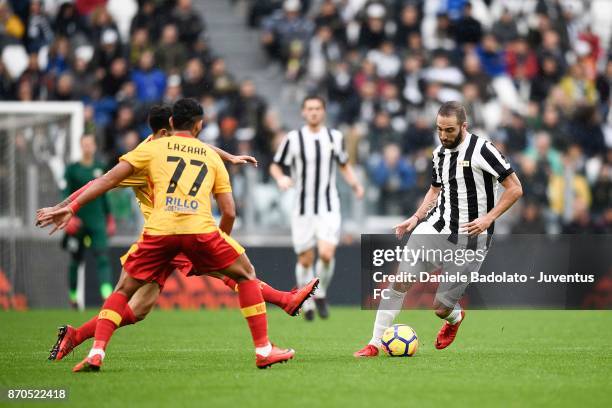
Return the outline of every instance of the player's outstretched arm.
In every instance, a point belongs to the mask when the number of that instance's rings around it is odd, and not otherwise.
[[[228,235],[232,235],[231,234],[236,216],[234,199],[231,192],[226,193],[220,193],[215,195],[215,199],[217,203],[221,216],[219,228]]]
[[[504,191],[496,205],[485,215],[463,225],[462,230],[470,235],[477,235],[487,230],[491,224],[511,207],[523,194],[521,183],[515,173],[512,173],[501,182],[502,186],[504,187]]]
[[[70,219],[78,210],[82,206],[102,195],[120,183],[124,179],[131,175],[133,171],[132,165],[124,161],[120,161],[116,166],[104,175],[94,180],[88,188],[87,188],[73,201],[69,205],[47,213],[42,215],[40,218],[41,223],[48,225],[47,221],[51,221],[55,224],[55,228],[49,234],[53,233],[58,229],[64,229]]]
[[[431,185],[419,207],[413,215],[401,223],[393,227],[398,238],[401,239],[405,233],[412,231],[416,226],[420,220],[424,219],[431,208],[435,206],[441,187],[438,187]]]
[[[352,189],[356,197],[359,199],[363,198],[364,194],[364,190],[355,173],[351,165],[347,163],[343,165],[340,165],[339,169],[343,177],[347,183]]]
[[[258,163],[257,159],[252,156],[246,155],[234,155],[227,152],[213,145],[207,144],[209,146],[217,153],[218,153],[222,160],[234,164],[246,164],[250,163],[257,167]]]
[[[275,180],[278,186],[281,191],[285,191],[292,187],[293,183],[292,179],[288,176],[284,174],[282,167],[276,163],[272,163],[269,170],[271,175]]]

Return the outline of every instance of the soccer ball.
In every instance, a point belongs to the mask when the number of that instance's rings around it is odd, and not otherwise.
[[[390,356],[395,357],[411,357],[416,353],[418,346],[418,340],[416,332],[409,325],[400,324],[396,324],[386,329],[381,338],[382,349]]]

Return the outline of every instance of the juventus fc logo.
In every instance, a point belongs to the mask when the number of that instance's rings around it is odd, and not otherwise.
[[[470,161],[466,160],[462,160],[464,161],[459,161],[458,163],[459,167],[470,167]]]

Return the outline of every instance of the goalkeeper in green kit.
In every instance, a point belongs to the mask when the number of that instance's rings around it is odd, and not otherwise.
[[[66,234],[63,241],[63,246],[71,255],[69,270],[69,295],[71,304],[76,307],[77,295],[77,273],[79,264],[83,261],[86,248],[94,253],[101,297],[105,299],[112,293],[113,287],[111,283],[111,268],[107,252],[108,242],[108,237],[113,235],[115,231],[115,223],[110,211],[108,197],[104,195],[91,202],[79,212],[79,217],[74,217],[66,228]],[[95,137],[91,135],[84,135],[81,139],[82,159],[78,162],[72,163],[66,168],[65,175],[66,186],[65,193],[66,197],[94,179],[103,175],[106,166],[95,159],[96,147]]]

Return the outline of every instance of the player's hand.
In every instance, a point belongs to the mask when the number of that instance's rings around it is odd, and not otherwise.
[[[41,222],[44,223],[49,221],[51,222],[46,224],[54,223],[54,228],[50,231],[49,236],[59,229],[64,230],[67,226],[74,214],[70,207],[65,207],[63,208],[57,209],[41,215]]]
[[[110,237],[115,235],[116,231],[116,223],[114,218],[111,214],[107,216],[106,229],[107,235]]]
[[[42,217],[46,214],[57,209],[59,207],[56,206],[52,207],[45,207],[37,210],[36,213],[36,221],[35,225],[41,228],[43,228],[52,223],[52,221],[42,221],[41,218]]]
[[[356,183],[356,184],[352,186],[353,191],[357,199],[362,199],[364,196],[364,190],[363,186],[359,183]]]
[[[277,182],[278,186],[281,191],[285,191],[292,187],[293,183],[292,179],[288,176],[284,175],[284,176],[277,180]]]
[[[488,215],[484,215],[484,216],[477,218],[470,222],[466,223],[461,226],[461,232],[466,233],[466,232],[471,236],[475,236],[487,230],[493,221]]]
[[[397,238],[400,239],[404,236],[404,234],[411,231],[415,228],[418,223],[418,221],[417,217],[413,215],[409,218],[403,222],[393,227]]]
[[[232,155],[231,159],[230,157],[230,162],[233,164],[246,164],[250,163],[254,165],[256,167],[258,167],[258,162],[256,158],[252,156],[246,155]]]

